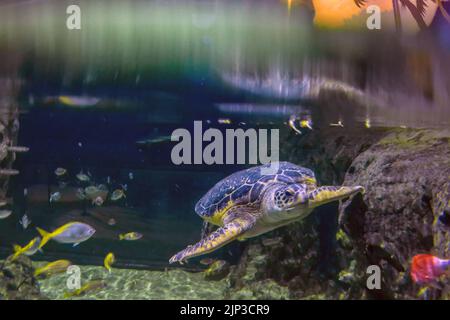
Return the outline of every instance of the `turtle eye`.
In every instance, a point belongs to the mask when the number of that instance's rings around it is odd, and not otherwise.
[[[294,190],[290,189],[286,189],[288,190],[285,190],[284,195],[286,198],[292,197],[294,194],[295,193]]]

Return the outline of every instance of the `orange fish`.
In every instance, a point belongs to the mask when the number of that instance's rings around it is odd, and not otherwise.
[[[428,254],[420,254],[414,256],[412,260],[410,274],[412,279],[415,283],[422,284],[430,283],[438,279],[442,275],[446,273],[447,269],[450,265],[450,259],[441,259],[432,255]]]

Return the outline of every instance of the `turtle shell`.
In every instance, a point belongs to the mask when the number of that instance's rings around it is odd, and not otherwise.
[[[251,204],[255,205],[259,203],[262,197],[263,192],[270,183],[283,183],[287,185],[297,183],[308,183],[305,181],[315,181],[314,173],[309,169],[298,166],[288,162],[279,162],[278,171],[274,174],[262,174],[262,168],[268,168],[269,164],[259,166],[236,172],[220,181],[203,196],[197,203],[195,207],[196,213],[203,218],[208,219],[217,216],[219,212],[224,212],[232,206],[239,204]]]

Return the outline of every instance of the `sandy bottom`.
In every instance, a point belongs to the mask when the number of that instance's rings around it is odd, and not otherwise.
[[[205,280],[202,273],[192,273],[177,269],[166,271],[156,271],[125,269],[113,269],[111,274],[102,267],[96,266],[80,266],[81,274],[81,284],[82,286],[92,280],[103,279],[107,287],[88,292],[82,296],[70,298],[68,299],[96,299],[100,300],[109,299],[121,300],[130,299],[136,300],[141,299],[163,299],[168,300],[172,299],[176,300],[189,299],[223,299],[225,292],[228,287],[228,280],[224,279],[220,281],[209,281]],[[64,293],[72,291],[68,289],[67,284],[70,275],[66,274],[59,274],[49,278],[39,281],[42,294],[51,299],[64,299]],[[43,265],[46,263],[40,262],[35,262],[35,268]]]

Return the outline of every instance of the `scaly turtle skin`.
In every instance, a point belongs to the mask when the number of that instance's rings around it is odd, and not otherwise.
[[[364,190],[362,186],[348,187],[344,186],[340,187],[327,186],[317,187],[314,173],[309,169],[286,162],[278,162],[278,169],[275,174],[266,174],[270,164],[264,165],[237,172],[220,181],[202,197],[196,205],[195,210],[206,222],[219,226],[219,228],[195,244],[176,254],[170,259],[170,263],[177,262],[182,262],[190,258],[211,252],[236,239],[241,240],[254,237],[280,227],[302,219],[309,215],[315,207],[351,196]]]

